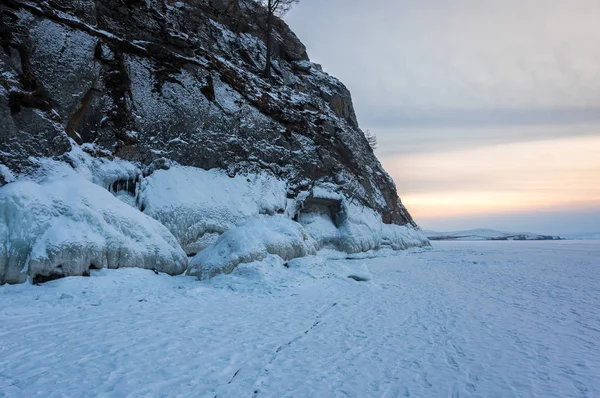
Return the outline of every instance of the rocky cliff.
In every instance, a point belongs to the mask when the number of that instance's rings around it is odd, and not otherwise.
[[[294,201],[294,210],[275,206],[266,213],[283,213],[297,220],[299,208],[321,209],[335,219],[347,203],[374,211],[384,224],[416,226],[398,197],[394,183],[381,166],[358,126],[349,91],[337,80],[323,72],[320,66],[310,62],[304,46],[282,20],[275,21],[273,75],[269,80],[262,76],[266,50],[262,26],[263,10],[250,0],[53,0],[49,1],[3,0],[0,13],[0,185],[39,174],[43,159],[50,158],[74,166],[73,150],[79,147],[92,162],[126,161],[135,168],[90,179],[113,192],[126,191],[134,198],[133,206],[146,213],[142,180],[172,166],[222,170],[231,178],[249,173],[268,174],[284,183],[284,199]],[[209,231],[218,235],[229,228],[223,226]],[[198,251],[182,245],[189,255]],[[209,230],[202,229],[191,241]],[[326,187],[324,196],[315,194]],[[158,214],[149,214],[163,222]]]

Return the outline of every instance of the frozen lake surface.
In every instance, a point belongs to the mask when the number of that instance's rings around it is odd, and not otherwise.
[[[218,277],[208,284],[186,276],[172,277],[141,269],[95,270],[91,278],[73,277],[38,285],[0,286],[0,397],[176,396],[187,397],[477,397],[600,397],[600,242],[433,242],[433,249],[402,252],[394,256],[359,260],[309,258],[280,267],[276,261],[242,267],[235,275]]]

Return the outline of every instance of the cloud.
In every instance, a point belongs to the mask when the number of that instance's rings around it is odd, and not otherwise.
[[[573,137],[532,142],[504,144],[429,154],[415,154],[382,158],[382,163],[395,180],[404,202],[414,214],[424,218],[485,213],[490,214],[511,211],[532,211],[541,209],[572,208],[587,208],[600,206],[600,186],[594,182],[600,180],[600,137]]]
[[[359,119],[365,127],[398,126],[448,123],[452,125],[516,124],[581,122],[599,118],[600,100],[600,26],[600,3],[593,0],[516,0],[494,1],[460,0],[374,0],[370,1],[346,0],[303,0],[289,15],[288,21],[308,47],[309,55],[349,86],[353,94]]]
[[[468,126],[437,125],[406,125],[377,128],[370,129],[377,135],[380,145],[376,152],[378,156],[385,158],[394,157],[405,159],[411,155],[428,154],[436,156],[441,153],[472,149],[512,143],[523,143],[565,138],[583,137],[600,137],[600,123],[578,124],[562,124],[518,125],[486,125],[482,123],[478,125],[474,124]]]
[[[368,106],[364,109],[365,116],[362,121],[370,126],[381,128],[400,126],[410,127],[467,128],[498,127],[529,126],[541,126],[585,124],[600,124],[600,108],[549,108],[545,109],[533,108],[520,108],[506,109],[502,108],[488,109],[452,110],[454,109],[435,110],[407,113],[398,108],[381,106],[372,108]]]

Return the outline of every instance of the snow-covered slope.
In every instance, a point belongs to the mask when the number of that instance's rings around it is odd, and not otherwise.
[[[479,240],[559,240],[562,238],[558,236],[541,235],[527,232],[521,233],[517,233],[503,232],[490,229],[474,229],[472,230],[445,232],[440,232],[428,230],[423,230],[424,234],[431,240],[464,240],[468,241]]]
[[[531,397],[600,397],[600,294],[599,244],[591,242],[554,241],[534,242],[433,242],[433,249],[397,252],[395,256],[356,260],[309,257],[290,261],[287,268],[271,259],[238,267],[234,273],[203,282],[185,276],[171,277],[142,269],[92,270],[93,278],[70,277],[38,286],[24,284],[0,287],[0,397],[95,397],[99,396],[186,397]]]

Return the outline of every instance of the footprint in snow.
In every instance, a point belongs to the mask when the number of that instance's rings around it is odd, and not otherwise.
[[[370,281],[371,280],[370,276],[362,274],[358,275],[354,274],[350,275],[348,275],[348,278],[352,279],[358,282]]]

